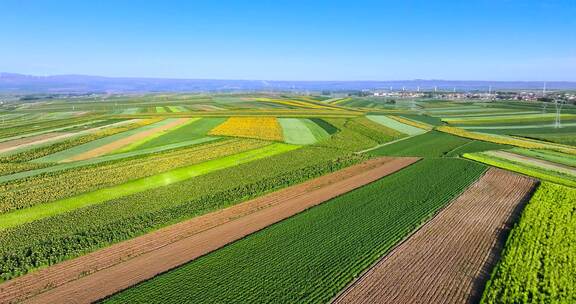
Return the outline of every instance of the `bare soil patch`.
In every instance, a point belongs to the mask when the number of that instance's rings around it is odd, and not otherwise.
[[[181,265],[286,218],[399,170],[417,161],[419,158],[392,158],[384,157],[368,161],[276,192],[177,224],[156,231],[128,241],[123,242],[81,257],[60,263],[1,284],[0,285],[0,303],[14,302],[26,299],[34,303],[89,303],[110,295],[166,271]]]
[[[519,208],[530,195],[536,184],[535,180],[498,169],[490,169],[487,173],[444,209],[405,241],[383,258],[335,299],[334,303],[474,303],[478,300],[489,273],[501,251],[504,239]]]

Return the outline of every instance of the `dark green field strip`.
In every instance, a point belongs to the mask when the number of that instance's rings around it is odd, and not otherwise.
[[[122,162],[115,162],[45,175],[0,185],[0,228],[3,224],[1,219],[2,213],[68,198],[84,193],[110,187],[140,178],[148,177],[168,171],[235,154],[268,146],[268,142],[253,140],[229,140],[190,148],[164,154],[155,155],[145,158],[137,158]]]
[[[388,145],[382,147],[371,151],[368,153],[375,156],[408,156],[431,157],[442,157],[454,150],[462,146],[472,142],[471,140],[436,131],[433,131],[420,135]]]
[[[439,126],[444,124],[440,118],[426,115],[408,114],[400,114],[399,116],[409,119],[415,120],[416,121],[421,122],[434,126]]]
[[[333,134],[337,132],[338,130],[338,129],[329,123],[324,120],[320,118],[311,118],[310,120],[321,127],[323,129],[329,134]]]
[[[203,137],[212,129],[226,120],[225,118],[204,118],[193,122],[180,128],[174,130],[147,142],[137,147],[137,150],[157,147],[172,144]]]
[[[512,146],[493,143],[475,140],[472,141],[456,148],[445,154],[445,156],[450,157],[454,157],[462,155],[465,153],[471,153],[487,151],[494,150],[499,150],[510,149],[514,147]]]
[[[248,199],[328,173],[359,162],[364,159],[362,156],[345,154],[341,151],[310,146],[282,154],[206,174],[181,182],[131,195],[103,203],[0,231],[0,278],[7,279],[24,274],[38,267],[49,265],[78,256],[105,246],[137,236],[161,227],[232,205]]]
[[[576,189],[548,183],[542,183],[526,207],[517,226],[513,229],[507,241],[500,261],[494,270],[484,292],[481,303],[485,304],[506,303],[576,303],[576,250],[574,246],[576,242]]]
[[[485,171],[485,167],[458,159],[436,159],[421,161],[398,172],[283,221],[169,272],[115,295],[106,301],[110,303],[181,303],[191,299],[196,303],[326,303],[340,290],[405,237],[466,188]]]

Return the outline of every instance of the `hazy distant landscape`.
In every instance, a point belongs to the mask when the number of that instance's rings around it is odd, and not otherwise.
[[[302,91],[307,90],[320,91],[324,90],[337,91],[387,89],[401,90],[403,88],[409,90],[432,90],[436,88],[442,90],[475,91],[487,91],[490,86],[495,90],[541,90],[545,82],[540,81],[468,81],[434,80],[406,80],[384,81],[278,81],[256,80],[226,80],[192,79],[140,78],[119,78],[77,75],[36,76],[7,73],[0,73],[0,92],[5,93],[74,93],[97,92],[110,92],[114,93],[131,92],[147,93],[154,92],[185,92],[248,91],[269,90],[284,91]],[[546,87],[552,90],[576,90],[576,82],[546,81]]]

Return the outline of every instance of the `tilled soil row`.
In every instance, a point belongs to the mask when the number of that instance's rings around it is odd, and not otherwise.
[[[276,192],[177,224],[156,231],[131,240],[126,241],[78,258],[63,262],[4,283],[0,285],[0,303],[15,302],[32,297],[29,301],[41,303],[57,302],[62,303],[72,302],[79,303],[90,302],[114,293],[180,265],[306,209],[397,171],[415,162],[418,158],[377,158]]]
[[[333,303],[473,303],[477,301],[490,271],[502,247],[503,237],[510,228],[512,220],[519,206],[528,198],[536,184],[536,180],[498,169],[489,169],[486,174],[404,242],[398,246],[337,297]]]

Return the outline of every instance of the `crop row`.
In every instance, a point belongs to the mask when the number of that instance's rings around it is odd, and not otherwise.
[[[132,180],[149,176],[177,168],[265,146],[268,142],[244,139],[237,139],[207,144],[147,157],[99,164],[74,170],[69,170],[62,172],[56,172],[37,176],[0,185],[0,214],[15,209],[20,209],[69,197],[82,193],[112,186]]]
[[[235,204],[262,194],[332,172],[363,160],[361,156],[343,154],[341,151],[310,146],[278,155],[210,173],[166,186],[138,193],[19,226],[0,231],[0,278],[7,279],[26,273],[38,267],[48,265],[77,256],[104,246],[140,235],[160,227]]]
[[[423,160],[389,176],[338,197],[267,228],[205,256],[118,294],[108,299],[108,303],[180,303],[193,298],[198,303],[326,303],[340,290],[410,233],[466,188],[484,172],[485,167],[465,161],[453,159]]]
[[[576,242],[576,189],[548,183],[542,183],[526,207],[517,226],[513,229],[506,243],[503,255],[499,263],[495,269],[482,297],[482,303],[576,303],[576,250],[574,246]]]

